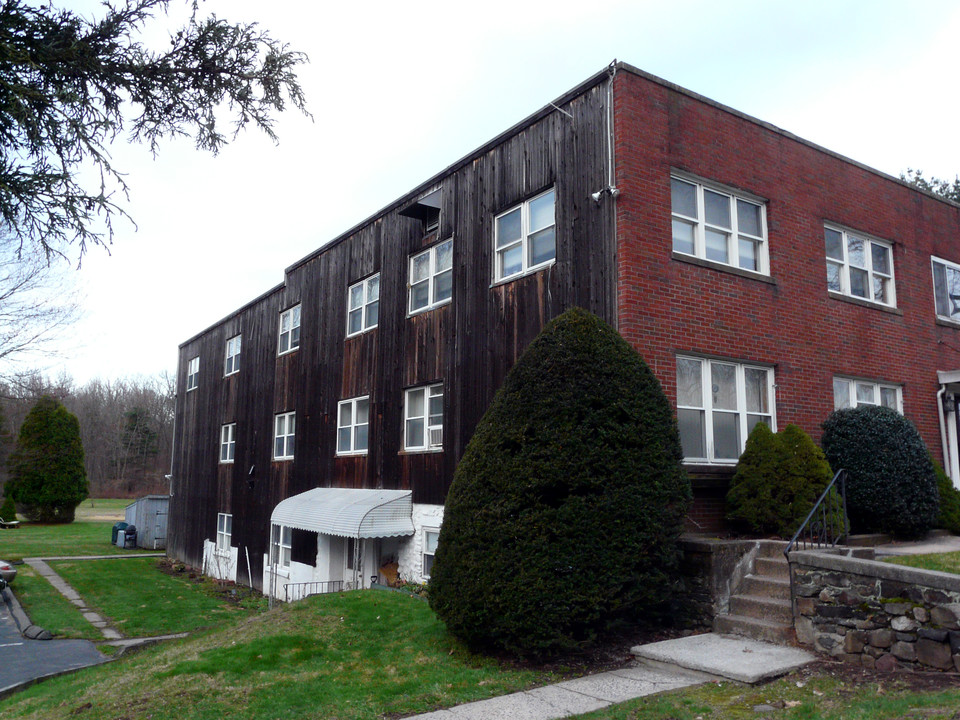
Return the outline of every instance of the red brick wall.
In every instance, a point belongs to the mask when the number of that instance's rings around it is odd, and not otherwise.
[[[640,351],[659,378],[671,400],[675,400],[675,355],[691,352],[775,365],[777,425],[796,423],[819,440],[821,423],[833,409],[832,376],[847,375],[902,384],[904,413],[917,425],[930,450],[942,461],[936,398],[938,387],[936,371],[960,369],[960,330],[936,325],[930,261],[931,254],[960,263],[960,210],[748,119],[628,71],[616,75],[614,104],[617,200],[619,332]],[[673,168],[765,198],[772,284],[672,259],[670,172]],[[889,312],[828,297],[823,232],[825,220],[892,242],[898,311]],[[709,513],[710,502],[697,509]]]

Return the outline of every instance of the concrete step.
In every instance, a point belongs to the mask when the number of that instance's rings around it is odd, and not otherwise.
[[[762,620],[739,615],[720,615],[715,618],[713,631],[721,634],[736,635],[766,642],[784,645],[794,644],[796,640],[795,632],[791,626],[767,620]]]
[[[783,553],[787,545],[787,541],[764,540],[759,542],[759,547],[757,553],[757,558],[777,558],[784,559]]]
[[[760,576],[753,574],[746,575],[738,589],[740,594],[756,596],[763,596],[773,599],[786,600],[790,601],[790,584],[789,579],[766,576]]]
[[[765,596],[741,595],[736,595],[730,597],[730,614],[781,623],[788,626],[792,625],[793,621],[791,602],[787,600],[770,598]]]
[[[785,558],[781,556],[780,558],[771,558],[759,557],[755,558],[754,574],[759,576],[780,578],[789,580],[789,566]]]

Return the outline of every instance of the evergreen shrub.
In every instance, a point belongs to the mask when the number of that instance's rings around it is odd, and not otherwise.
[[[612,327],[583,310],[574,308],[550,322],[517,361],[479,423],[456,470],[447,501],[430,582],[430,604],[452,633],[474,649],[504,651],[525,657],[550,655],[580,647],[614,624],[635,618],[670,602],[680,556],[677,542],[690,497],[673,409],[646,363]]]
[[[933,460],[934,469],[936,476],[940,503],[938,516],[936,522],[936,527],[943,528],[956,535],[960,535],[960,490],[955,488],[952,481],[939,463]]]
[[[847,507],[853,531],[859,533],[884,532],[903,538],[921,537],[935,524],[939,509],[937,482],[931,458],[915,426],[901,414],[888,408],[876,406],[862,406],[834,411],[823,424],[822,447],[831,466],[837,470],[846,469]]]
[[[14,499],[18,513],[31,521],[51,523],[67,523],[73,521],[76,506],[86,498],[88,490],[78,419],[53,397],[43,396],[30,411],[21,427],[15,449],[7,460],[10,476],[5,489]]]
[[[16,513],[15,504],[12,496],[8,491],[0,508],[0,517],[5,521],[14,521],[16,518]]]
[[[751,532],[761,534],[774,534],[788,538],[796,532],[832,478],[831,468],[823,453],[802,429],[791,424],[775,435],[765,423],[758,423],[748,437],[744,451],[740,458],[727,496],[728,520]]]

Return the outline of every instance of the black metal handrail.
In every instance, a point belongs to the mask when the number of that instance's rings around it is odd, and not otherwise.
[[[784,550],[784,554],[789,562],[789,553],[796,548],[807,549],[811,547],[833,547],[848,534],[850,526],[847,511],[845,485],[846,469],[839,469]],[[835,497],[837,493],[831,494],[839,480],[839,504],[826,500]]]
[[[312,595],[340,592],[343,588],[343,581],[321,581],[294,583],[286,583],[283,585],[284,589],[284,598],[285,602],[289,602],[301,600]]]

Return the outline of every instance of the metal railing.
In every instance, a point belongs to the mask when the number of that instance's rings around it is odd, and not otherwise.
[[[287,583],[283,585],[285,602],[291,602],[301,600],[312,595],[341,592],[344,585],[343,581],[319,581],[315,582]]]
[[[788,560],[791,550],[828,547],[833,547],[849,533],[845,486],[846,470],[839,469],[785,549],[784,554]]]

